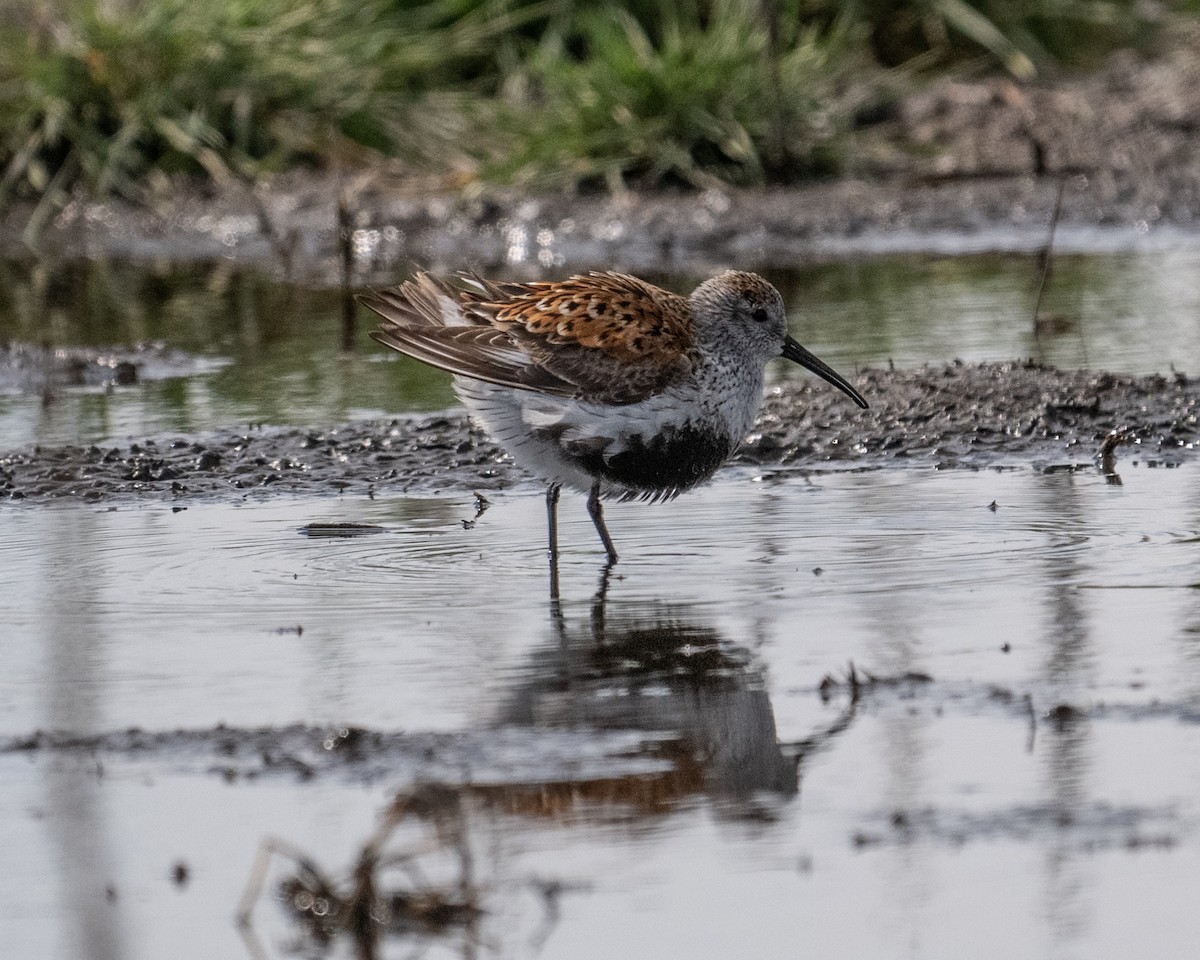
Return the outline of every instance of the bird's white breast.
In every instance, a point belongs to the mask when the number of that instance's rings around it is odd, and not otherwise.
[[[706,433],[725,440],[731,452],[750,430],[762,396],[762,369],[739,369],[731,364],[710,363],[699,367],[690,379],[639,402],[628,404],[600,404],[547,395],[456,377],[455,390],[481,426],[508,451],[521,466],[543,479],[587,491],[594,478],[578,461],[598,454],[607,459],[649,446],[656,437],[681,430]]]

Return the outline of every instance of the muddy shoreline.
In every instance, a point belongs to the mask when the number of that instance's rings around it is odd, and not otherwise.
[[[995,364],[955,364],[904,371],[866,369],[854,379],[872,407],[861,412],[823,384],[792,382],[770,391],[755,429],[732,463],[766,470],[807,471],[917,467],[944,469],[1025,468],[1048,470],[1095,466],[1108,437],[1110,461],[1133,460],[1151,465],[1176,466],[1200,449],[1200,379],[1184,375],[1132,377],[1092,371],[1065,371],[1026,362]],[[0,496],[11,501],[75,500],[89,502],[247,498],[280,495],[378,496],[497,490],[532,482],[485,435],[470,427],[464,412],[452,410],[438,415],[352,422],[321,429],[275,427],[244,431],[226,430],[198,437],[164,436],[87,447],[70,445],[25,448],[0,454]]]
[[[414,265],[534,275],[592,266],[701,275],[723,267],[760,268],[852,254],[899,251],[1037,250],[1045,244],[1061,186],[1062,206],[1054,249],[1060,252],[1200,242],[1200,29],[1182,22],[1168,28],[1153,58],[1120,51],[1093,73],[1049,76],[1024,85],[1005,77],[942,78],[870,119],[855,133],[848,176],[796,188],[593,196],[533,196],[491,189],[450,191],[434,182],[369,170],[337,175],[312,171],[289,174],[251,190],[231,183],[220,189],[181,184],[144,206],[74,200],[52,221],[31,252],[48,258],[223,259],[267,269],[316,286],[386,284]],[[861,373],[858,382],[873,408],[862,414],[821,385],[789,385],[765,403],[762,422],[736,462],[774,469],[873,468],[896,465],[1059,468],[1091,463],[1108,433],[1124,429],[1118,455],[1173,465],[1197,446],[1197,381],[1186,376],[1133,378],[1093,372],[1068,372],[1016,362]],[[22,499],[197,498],[292,493],[375,493],[502,488],[524,480],[497,448],[454,411],[441,415],[304,428],[230,429],[199,437],[157,437],[88,448],[63,446],[0,452],[0,497]],[[0,356],[0,390],[40,389],[47,372],[12,349]],[[31,211],[12,208],[0,220],[0,256],[30,257],[22,232]],[[116,380],[120,358],[86,356],[71,361],[81,382]],[[352,220],[353,275],[342,274],[338,199]]]
[[[225,260],[267,268],[316,285],[335,285],[342,280],[339,213],[352,222],[355,283],[383,283],[415,264],[440,270],[468,268],[534,274],[568,264],[703,274],[722,267],[764,268],[813,258],[900,250],[952,252],[1038,249],[1045,241],[1061,183],[1063,190],[1057,249],[1129,248],[1147,243],[1198,242],[1200,226],[1200,26],[1187,21],[1167,25],[1152,57],[1120,50],[1095,72],[1048,74],[1028,84],[1005,77],[943,77],[860,120],[847,142],[845,174],[839,179],[784,188],[642,193],[602,196],[524,193],[475,183],[453,190],[446,181],[385,168],[291,172],[251,187],[231,181],[219,187],[178,181],[140,205],[77,199],[67,204],[33,242],[24,232],[33,210],[14,206],[0,217],[0,255],[12,257]]]

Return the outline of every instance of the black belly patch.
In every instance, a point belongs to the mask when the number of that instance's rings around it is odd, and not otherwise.
[[[668,429],[648,440],[640,436],[629,437],[622,452],[606,457],[602,451],[568,452],[571,459],[595,477],[627,489],[626,498],[646,497],[657,500],[672,497],[709,478],[732,454],[737,444],[726,436],[689,426]]]

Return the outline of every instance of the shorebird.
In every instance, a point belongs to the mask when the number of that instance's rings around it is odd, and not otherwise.
[[[611,564],[618,556],[604,519],[601,498],[668,500],[708,479],[735,451],[750,428],[760,406],[766,362],[782,355],[833,383],[863,409],[868,405],[852,384],[788,335],[782,295],[769,283],[753,273],[728,271],[704,282],[687,298],[625,274],[595,272],[554,282],[499,282],[464,273],[454,283],[422,273],[406,283],[358,297],[383,320],[371,336],[381,344],[454,374],[455,390],[476,421],[526,469],[547,482],[548,541],[553,573],[558,551],[557,506],[563,485],[588,493],[587,507]]]

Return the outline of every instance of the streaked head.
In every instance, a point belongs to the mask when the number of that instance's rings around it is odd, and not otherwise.
[[[782,297],[774,286],[755,273],[727,271],[702,283],[691,295],[695,340],[700,347],[722,351],[734,351],[757,360],[764,366],[771,359],[781,356],[800,364],[842,390],[862,408],[868,407],[866,401],[847,380],[788,335],[786,315]]]
[[[695,338],[698,344],[709,349],[733,351],[755,358],[765,365],[768,360],[780,355],[787,335],[786,317],[782,297],[772,285],[754,273],[727,271],[702,283],[691,295]]]

